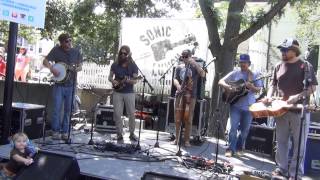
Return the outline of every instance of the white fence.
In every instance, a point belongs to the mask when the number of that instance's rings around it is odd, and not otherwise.
[[[81,86],[85,87],[87,86],[95,88],[109,89],[113,87],[112,86],[110,82],[108,81],[108,77],[110,70],[111,65],[99,65],[95,63],[85,62],[82,67],[82,71],[79,72],[77,77],[78,85]]]

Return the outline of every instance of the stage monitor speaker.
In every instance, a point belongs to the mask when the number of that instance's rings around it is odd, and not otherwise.
[[[307,61],[311,64],[312,64],[313,67],[315,72],[317,72],[318,65],[319,53],[319,45],[313,45],[309,47],[309,54],[307,58]]]
[[[143,180],[190,180],[187,178],[176,176],[170,175],[157,173],[155,172],[145,172],[142,178],[140,179]]]
[[[271,127],[267,127],[259,125],[251,125],[249,133],[245,143],[245,149],[249,151],[270,155],[270,157],[273,157],[274,155],[274,146],[275,132],[275,128]]]
[[[38,153],[37,153],[34,159],[34,163],[31,165],[25,168],[19,172],[15,180],[76,180],[78,179],[80,174],[80,170],[77,161],[74,157],[46,152],[40,152]]]

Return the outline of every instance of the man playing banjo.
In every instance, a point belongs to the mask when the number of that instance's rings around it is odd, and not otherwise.
[[[70,34],[61,34],[58,38],[60,45],[56,46],[52,49],[44,60],[43,63],[44,66],[50,69],[55,78],[60,80],[55,82],[53,89],[53,111],[51,119],[51,127],[53,131],[52,139],[60,139],[67,140],[68,136],[69,118],[72,110],[72,99],[73,89],[76,82],[76,73],[82,69],[82,63],[83,59],[81,54],[78,49],[72,48],[71,39]],[[54,66],[58,64],[65,68],[65,73],[64,71],[60,71]],[[64,114],[61,122],[61,114],[60,116],[62,106],[64,106]],[[62,78],[59,76],[63,76]]]

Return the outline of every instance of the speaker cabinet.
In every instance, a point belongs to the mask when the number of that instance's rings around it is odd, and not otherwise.
[[[98,131],[115,132],[116,132],[116,125],[114,119],[113,121],[113,116],[114,110],[113,105],[107,105],[99,104],[96,108],[94,118],[95,116],[95,122],[96,130]]]
[[[274,146],[275,132],[275,128],[268,127],[257,125],[251,125],[249,133],[247,137],[245,145],[245,149],[254,152],[256,152],[264,154],[269,155],[272,157],[274,156]]]
[[[38,153],[37,153],[34,159],[34,163],[20,171],[15,179],[18,180],[76,180],[78,179],[80,174],[80,170],[77,162],[75,158],[74,157],[46,152],[40,152]]]
[[[46,107],[42,105],[23,103],[12,103],[12,113],[10,134],[14,134],[18,132],[23,132],[28,135],[29,139],[36,139],[42,137],[44,121],[45,108]],[[4,122],[3,111],[3,105],[0,105],[0,113],[1,111],[0,121],[3,127]],[[2,135],[2,131],[0,134]]]

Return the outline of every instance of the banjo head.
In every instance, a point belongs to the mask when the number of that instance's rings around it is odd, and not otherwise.
[[[61,82],[65,80],[67,75],[67,68],[66,64],[62,63],[57,63],[55,64],[54,64],[52,68],[58,71],[59,73],[59,75],[57,76],[53,76],[52,79],[53,80],[57,82]]]

